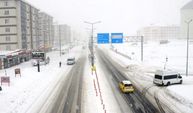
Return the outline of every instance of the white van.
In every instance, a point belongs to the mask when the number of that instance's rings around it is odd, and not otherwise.
[[[154,80],[153,78],[153,83],[159,85],[167,85],[167,86],[171,84],[178,84],[176,83],[182,84],[182,77],[179,73],[167,70],[157,70],[155,73]]]
[[[75,64],[75,57],[69,57],[67,60],[67,65],[71,65]]]

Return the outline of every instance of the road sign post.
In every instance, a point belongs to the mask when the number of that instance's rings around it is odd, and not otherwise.
[[[18,74],[21,78],[21,73],[20,68],[16,68],[15,71],[15,78]]]
[[[8,76],[2,76],[1,79],[1,85],[4,83],[8,83],[8,86],[10,86],[10,77]]]

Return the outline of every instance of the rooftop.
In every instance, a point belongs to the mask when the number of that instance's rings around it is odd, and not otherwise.
[[[123,84],[130,84],[132,83],[128,80],[123,80],[123,82],[122,80]]]

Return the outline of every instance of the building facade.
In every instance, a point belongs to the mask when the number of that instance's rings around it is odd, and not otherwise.
[[[8,50],[25,49],[29,49],[34,50],[38,49],[44,45],[48,46],[46,47],[51,47],[53,44],[53,17],[45,13],[41,12],[35,7],[28,3],[23,0],[0,0],[0,50]]]
[[[175,39],[179,39],[180,35],[180,27],[178,26],[153,26],[149,27],[146,27],[142,29],[137,31],[137,35],[140,36],[144,36],[144,40],[147,41],[153,41],[166,40]]]
[[[55,37],[54,41],[54,45],[55,47],[59,47],[61,43],[61,46],[68,44],[70,44],[72,42],[72,38],[71,33],[72,35],[71,31],[71,27],[67,25],[63,24],[61,25],[54,25],[54,37]]]
[[[40,45],[39,40],[40,36],[39,38],[40,34],[40,30],[39,25],[40,27],[39,20],[39,10],[34,7],[30,6],[30,40],[31,44],[29,45],[31,45],[31,49],[38,49],[39,45]]]
[[[17,25],[18,21],[17,16],[17,3],[16,1],[6,0],[1,0],[0,3],[0,50],[11,50],[17,48],[22,45],[19,45],[18,40],[20,40],[22,39],[18,39],[19,34],[18,33],[18,28],[19,26]]]
[[[2,50],[6,50],[25,49],[34,49],[37,47],[38,31],[40,31],[36,28],[39,28],[38,19],[38,14],[39,10],[28,3],[24,1],[20,0],[1,0],[0,3],[0,49]]]
[[[41,47],[45,48],[44,47],[48,49],[51,48],[52,48],[53,44],[54,36],[53,19],[53,17],[43,12],[40,12],[39,15],[39,22],[40,28],[39,32],[40,30],[39,43],[40,47],[38,48],[43,48]]]
[[[181,37],[179,38],[183,39],[187,39],[188,28],[188,24],[187,22],[191,21],[189,24],[189,37],[191,41],[193,38],[193,1],[191,1],[185,5],[181,8]],[[191,20],[192,18],[192,22]]]

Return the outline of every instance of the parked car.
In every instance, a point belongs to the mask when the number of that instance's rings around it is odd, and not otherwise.
[[[134,92],[134,88],[132,84],[129,80],[124,80],[120,82],[119,85],[120,90],[124,93],[133,93]]]

